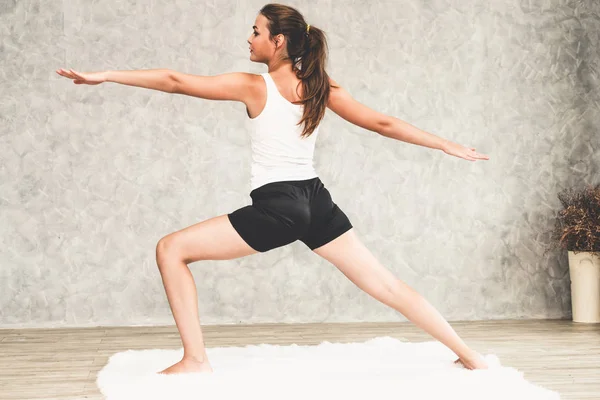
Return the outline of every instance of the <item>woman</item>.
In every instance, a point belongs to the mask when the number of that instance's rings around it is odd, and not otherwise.
[[[377,112],[356,101],[325,72],[327,41],[323,31],[307,24],[301,14],[294,8],[279,4],[268,4],[259,11],[249,40],[250,60],[268,65],[268,72],[259,75],[248,73],[230,73],[214,76],[196,76],[169,70],[113,71],[82,73],[71,70],[57,70],[60,75],[73,79],[75,84],[94,84],[112,82],[215,100],[243,101],[252,125],[252,204],[226,214],[209,219],[163,237],[157,244],[156,259],[184,349],[182,360],[158,373],[203,372],[212,371],[205,349],[199,318],[195,283],[187,264],[201,260],[219,260],[232,259],[270,250],[300,240],[313,251],[333,264],[361,289],[376,299],[393,308],[447,346],[460,357],[455,361],[470,369],[487,368],[485,360],[462,341],[448,323],[422,296],[383,267],[357,237],[348,218],[335,203],[312,167],[313,151],[321,120],[327,107],[349,122],[391,138],[442,150],[447,154],[472,161],[490,159],[485,155],[420,130],[398,119]]]

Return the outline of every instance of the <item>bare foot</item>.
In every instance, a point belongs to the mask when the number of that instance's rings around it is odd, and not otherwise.
[[[482,355],[474,351],[471,355],[464,357],[459,357],[459,359],[455,360],[453,364],[460,364],[464,367],[470,370],[477,369],[488,369],[488,366]]]
[[[185,373],[208,372],[214,372],[208,360],[201,362],[191,359],[187,359],[185,358],[177,363],[157,373],[160,374],[170,374]]]

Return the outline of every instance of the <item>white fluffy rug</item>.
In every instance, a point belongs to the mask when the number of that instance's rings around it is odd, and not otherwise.
[[[107,400],[194,399],[260,399],[347,400],[394,399],[413,400],[422,399],[551,400],[560,399],[559,394],[526,381],[522,372],[510,367],[503,367],[495,355],[484,356],[489,366],[488,370],[469,370],[452,362],[457,358],[454,353],[438,341],[412,343],[385,336],[356,343],[331,343],[326,341],[314,346],[292,344],[285,346],[263,344],[240,347],[227,347],[207,348],[206,352],[214,371],[210,373],[198,373],[163,375],[158,372],[181,360],[183,349],[175,350],[154,349],[150,350],[130,350],[114,354],[98,375],[96,383]]]

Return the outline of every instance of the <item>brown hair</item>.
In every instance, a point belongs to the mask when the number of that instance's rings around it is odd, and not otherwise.
[[[301,13],[294,8],[286,5],[275,3],[269,3],[261,8],[260,12],[268,21],[268,27],[271,41],[277,34],[283,34],[287,40],[287,59],[292,60],[292,67],[296,75],[301,81],[303,89],[303,98],[301,102],[304,106],[303,115],[297,126],[304,122],[302,137],[310,136],[324,116],[328,101],[331,87],[338,87],[329,83],[329,77],[325,70],[325,66],[327,58],[327,43],[325,33],[311,24],[307,33],[307,24]]]

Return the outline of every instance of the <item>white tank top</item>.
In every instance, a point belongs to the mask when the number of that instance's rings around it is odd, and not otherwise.
[[[320,128],[320,124],[308,138],[301,138],[302,125],[296,125],[302,116],[303,105],[291,103],[280,94],[270,74],[266,72],[261,74],[266,83],[267,95],[266,103],[261,113],[254,118],[250,118],[252,160],[251,169],[251,189],[253,190],[265,184],[276,181],[299,180],[311,179],[318,176],[313,166],[313,157],[316,139]]]

